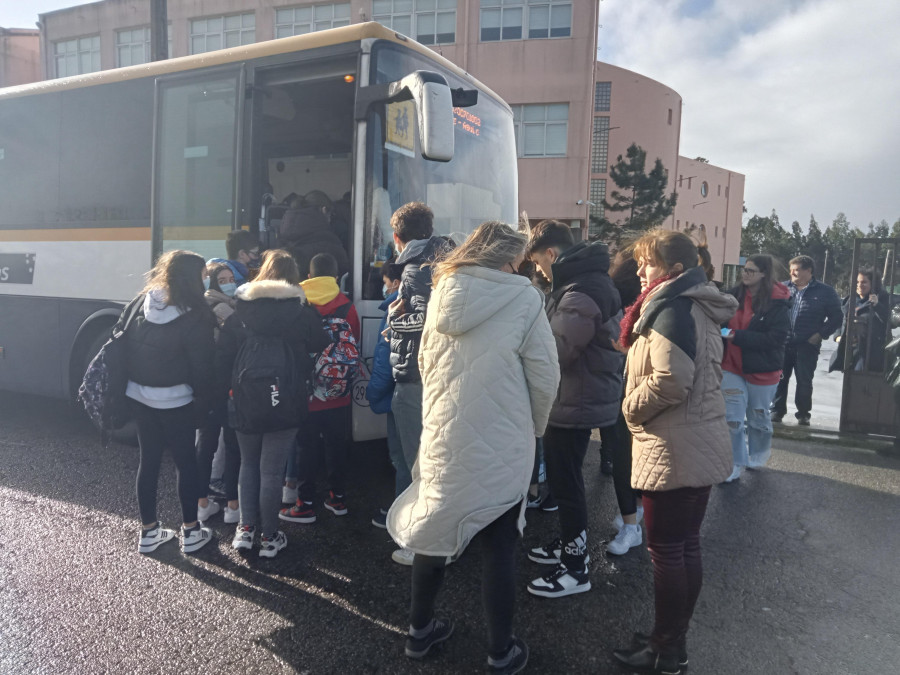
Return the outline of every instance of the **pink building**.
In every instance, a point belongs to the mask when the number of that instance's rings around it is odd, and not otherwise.
[[[720,177],[705,174],[713,169],[728,175],[728,199],[740,206],[743,198],[743,177],[708,165],[688,171],[680,169],[679,143],[682,103],[678,92],[636,73],[596,61],[599,3],[578,0],[283,0],[180,0],[168,3],[170,58],[372,20],[425,43],[494,89],[514,108],[519,162],[519,208],[533,220],[557,217],[588,235],[589,215],[603,215],[601,202],[609,187],[608,165],[634,141],[647,151],[649,166],[659,156],[673,183],[675,174],[706,176],[707,184],[718,186]],[[40,15],[42,69],[46,79],[147,62],[150,54],[149,2],[104,0]],[[677,212],[665,225],[688,221],[722,233],[709,237],[716,265],[737,264],[740,216],[710,199],[682,215],[685,202],[704,202],[681,194]],[[696,179],[690,179],[687,190],[696,188]]]
[[[41,80],[40,57],[40,35],[38,29],[10,28],[0,28],[0,88],[35,82]]]

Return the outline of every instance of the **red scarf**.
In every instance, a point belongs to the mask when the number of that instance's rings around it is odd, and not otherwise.
[[[652,289],[661,284],[678,276],[678,274],[670,273],[651,282],[647,287],[638,297],[632,305],[626,309],[625,315],[620,323],[620,339],[619,346],[622,351],[627,351],[636,339],[632,337],[632,330],[640,315],[640,311],[645,300]]]

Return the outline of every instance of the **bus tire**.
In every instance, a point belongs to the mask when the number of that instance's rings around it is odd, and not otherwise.
[[[88,340],[85,349],[81,352],[80,362],[80,369],[74,388],[77,397],[77,389],[85,372],[93,359],[109,338],[110,326],[106,326],[95,334],[92,338]],[[123,428],[110,433],[110,438],[116,442],[132,446],[138,445],[136,424],[130,420]],[[76,405],[82,405],[76,401]],[[96,426],[91,419],[92,425]]]

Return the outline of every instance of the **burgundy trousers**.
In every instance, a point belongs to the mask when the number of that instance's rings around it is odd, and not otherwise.
[[[699,488],[683,488],[659,492],[646,491],[642,493],[647,540],[653,566],[655,598],[655,620],[650,644],[659,653],[676,655],[680,644],[684,642],[688,627],[702,584],[702,566],[700,540],[700,528],[705,515],[711,488],[707,486]]]

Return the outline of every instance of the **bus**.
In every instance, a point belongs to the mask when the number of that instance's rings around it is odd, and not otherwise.
[[[363,360],[371,359],[378,336],[382,283],[379,267],[393,251],[389,220],[393,210],[410,201],[425,201],[435,212],[435,233],[459,241],[484,220],[517,221],[517,173],[513,116],[501,98],[455,65],[424,46],[377,23],[365,23],[224,50],[0,90],[0,389],[56,397],[74,397],[90,358],[99,350],[122,308],[143,286],[146,271],[162,251],[189,249],[207,258],[226,257],[224,241],[229,230],[245,229],[258,234],[263,247],[272,245],[281,199],[317,191],[342,204],[348,221],[347,247],[351,270],[341,281],[361,317]],[[355,441],[385,436],[384,420],[366,408],[365,370],[354,388],[353,433]]]

